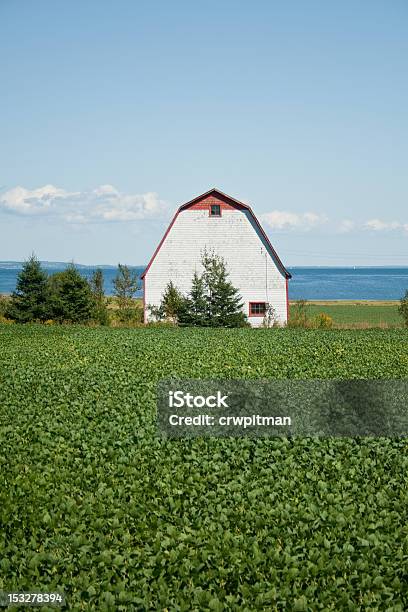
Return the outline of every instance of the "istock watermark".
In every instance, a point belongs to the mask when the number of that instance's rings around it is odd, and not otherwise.
[[[169,398],[169,407],[176,407],[178,408],[186,406],[190,408],[193,407],[198,407],[198,408],[206,406],[210,408],[219,407],[217,408],[223,407],[228,408],[228,404],[226,402],[228,395],[223,396],[219,390],[216,395],[203,396],[199,395],[195,396],[190,393],[185,393],[180,390],[174,391],[170,390],[168,394]]]
[[[216,436],[381,436],[403,437],[408,435],[408,380],[351,380],[347,381],[319,380],[233,380],[162,380],[158,385],[158,399],[157,428],[159,435],[177,438],[183,437]]]

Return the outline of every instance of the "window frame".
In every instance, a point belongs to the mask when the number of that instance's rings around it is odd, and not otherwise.
[[[218,218],[222,216],[222,209],[220,204],[209,204],[209,217],[214,217]],[[219,214],[212,214],[212,207],[214,207],[217,206],[219,210]]]
[[[265,317],[267,310],[267,302],[265,301],[250,301],[249,304],[248,316],[251,317]],[[261,303],[264,307],[264,311],[261,313],[253,313],[251,312],[252,308],[253,305],[257,305]]]

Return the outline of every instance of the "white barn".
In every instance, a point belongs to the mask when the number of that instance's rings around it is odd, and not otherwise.
[[[244,303],[243,309],[251,325],[257,327],[261,325],[268,305],[273,306],[278,324],[285,325],[288,319],[288,280],[291,276],[283,265],[251,208],[216,189],[212,189],[179,207],[162,239],[142,275],[145,323],[149,321],[150,317],[148,309],[149,305],[159,306],[167,284],[171,280],[184,295],[189,292],[194,271],[202,272],[201,257],[204,250],[212,251],[225,259],[231,282],[239,291]]]

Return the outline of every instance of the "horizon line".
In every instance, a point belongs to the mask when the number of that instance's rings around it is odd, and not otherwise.
[[[404,264],[346,264],[293,264],[285,266],[292,269],[295,268],[323,268],[327,269],[334,268],[348,268],[352,269],[371,268],[408,268],[408,263]],[[40,264],[68,265],[72,263],[78,267],[113,268],[119,267],[118,264],[94,263],[85,264],[73,261],[73,260],[66,261],[56,260],[43,260],[39,260]],[[0,264],[23,264],[26,260],[13,260],[10,259],[6,260],[0,260]],[[123,264],[133,268],[145,268],[147,264]]]

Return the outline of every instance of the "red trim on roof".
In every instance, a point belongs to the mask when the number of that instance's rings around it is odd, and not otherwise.
[[[146,303],[145,284],[145,279],[144,275],[142,279],[143,291],[143,321],[146,325],[147,322],[146,309]]]
[[[292,276],[286,269],[278,256],[269,239],[252,209],[248,205],[247,209],[250,213],[264,238],[276,261],[281,271],[284,275],[286,279],[290,279]]]
[[[234,206],[233,207],[241,209],[248,209],[248,206],[215,188],[214,188],[198,196],[197,197],[182,205],[179,209],[180,211],[191,207],[195,204],[203,200],[210,198],[211,196],[215,196],[219,200],[223,201],[226,205],[231,206],[231,202]]]
[[[171,222],[149,262],[141,277],[143,280],[162,245],[163,244],[179,213],[186,209],[191,207],[198,202],[212,195],[213,195],[222,200],[227,204],[233,204],[234,207],[243,210],[248,210],[265,241],[280,270],[284,275],[286,279],[291,278],[291,274],[286,269],[277,254],[252,209],[247,205],[216,189],[214,188],[199,196],[180,206],[176,212]]]

